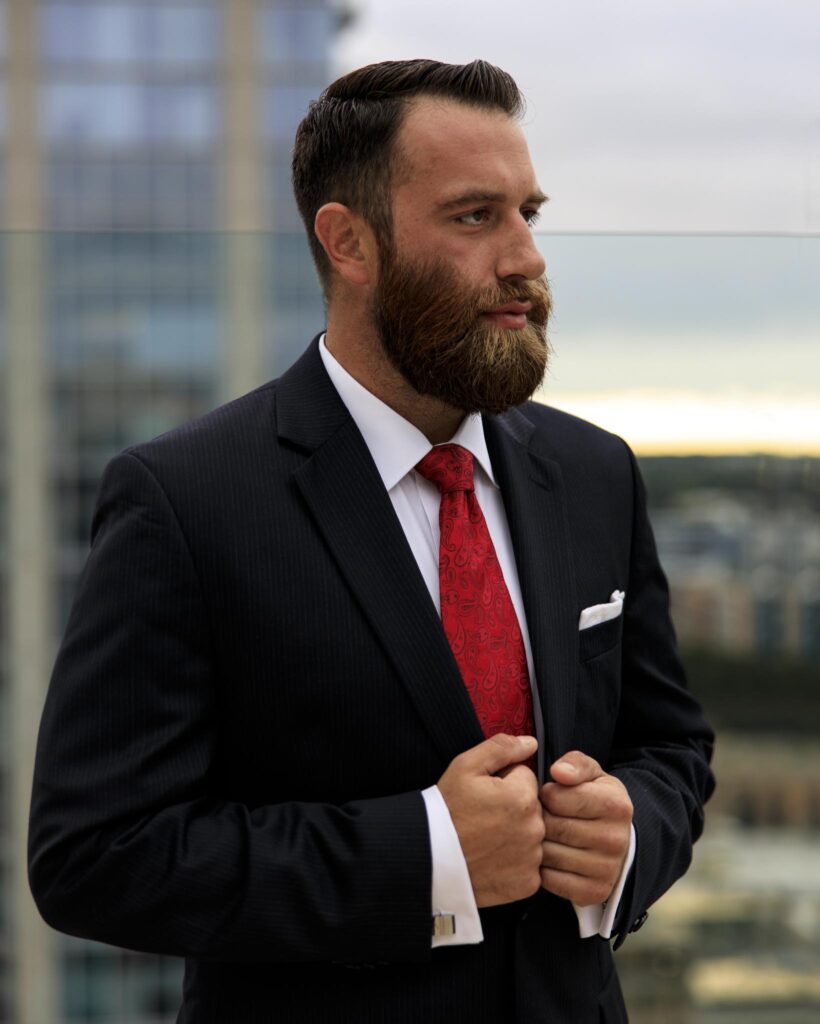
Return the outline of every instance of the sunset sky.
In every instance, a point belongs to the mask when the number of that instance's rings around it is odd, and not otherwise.
[[[820,455],[820,61],[820,5],[810,0],[694,0],[661,4],[654,0],[521,0],[508,11],[493,0],[447,6],[435,0],[358,0],[358,19],[337,46],[337,72],[380,59],[426,56],[457,63],[482,56],[511,71],[529,98],[524,126],[541,185],[551,198],[537,230],[554,294],[553,358],[542,398],[623,434],[639,451],[772,452]]]
[[[820,454],[820,238],[538,235],[538,243],[546,258],[554,295],[553,358],[541,398],[622,434],[639,452]]]

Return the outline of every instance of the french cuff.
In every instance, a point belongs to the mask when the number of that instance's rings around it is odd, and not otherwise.
[[[432,856],[432,915],[452,917],[452,934],[447,934],[451,929],[436,928],[432,937],[432,947],[474,944],[483,942],[483,932],[468,870],[456,831],[446,804],[436,785],[422,791],[427,814]]]
[[[634,861],[636,848],[636,837],[634,825],[630,828],[630,839],[628,853],[620,876],[607,902],[583,907],[573,904],[578,921],[580,937],[584,939],[599,936],[605,939],[610,939],[622,894],[630,871]]]

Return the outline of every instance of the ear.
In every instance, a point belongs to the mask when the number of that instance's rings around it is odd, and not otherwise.
[[[362,217],[343,204],[336,202],[331,202],[322,206],[316,213],[313,230],[324,249],[335,272],[352,284],[362,286],[373,281],[376,267],[376,245],[372,231]]]

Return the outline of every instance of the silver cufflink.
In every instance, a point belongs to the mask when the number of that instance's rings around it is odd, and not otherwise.
[[[456,919],[454,914],[444,913],[434,913],[432,919],[432,936],[435,938],[449,937],[455,935],[456,931]]]

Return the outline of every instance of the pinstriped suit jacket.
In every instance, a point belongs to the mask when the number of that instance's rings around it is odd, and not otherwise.
[[[315,342],[282,379],[114,459],[103,477],[92,531],[93,543],[54,672],[40,733],[32,806],[29,865],[33,891],[45,919],[58,929],[117,945],[187,958],[180,1022],[234,1024],[281,1022],[617,1022],[627,1019],[607,942],[579,939],[572,906],[542,891],[526,901],[481,912],[486,941],[482,945],[430,951],[430,846],[420,790],[436,781],[454,756],[483,739],[445,635],[367,448],[325,373]],[[624,442],[567,414],[532,404],[484,422],[488,446],[504,497],[527,613],[550,760],[579,747],[624,781],[635,806],[637,858],[616,926],[622,937],[687,866],[712,784],[708,766],[712,735],[684,684],[638,471]],[[616,588],[627,592],[624,615],[578,634],[579,611],[607,599]]]

